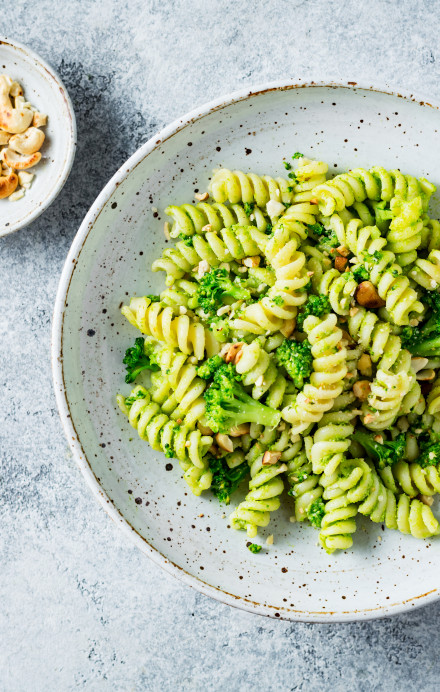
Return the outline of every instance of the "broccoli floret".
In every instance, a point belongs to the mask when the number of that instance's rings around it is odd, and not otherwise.
[[[151,302],[158,302],[160,301],[160,297],[159,295],[151,294],[147,294],[146,298],[147,297]]]
[[[180,233],[178,237],[185,245],[189,247],[193,247],[194,241],[194,237],[192,236],[188,236],[182,233]]]
[[[245,202],[243,206],[244,208],[245,214],[249,217],[252,213],[255,206],[255,203],[253,202],[247,203],[249,202]]]
[[[326,228],[320,223],[316,221],[316,223],[307,225],[308,228],[314,235],[318,237],[318,241],[319,245],[326,246],[331,248],[338,247],[340,243],[334,231]]]
[[[387,204],[385,200],[380,202],[371,202],[371,206],[372,206],[375,217],[375,222],[379,230],[383,231],[388,229],[389,224],[388,222],[394,218],[394,214],[391,210],[386,208]]]
[[[175,453],[172,447],[169,443],[166,443],[164,447],[164,451],[166,458],[173,458],[175,455]]]
[[[418,459],[417,458],[417,463],[423,468],[433,465],[437,465],[440,461],[440,442],[436,442],[431,445],[426,447],[421,453]]]
[[[251,552],[255,554],[259,553],[262,549],[262,546],[254,543],[248,543],[247,546],[250,551]]]
[[[291,378],[298,389],[302,389],[305,380],[310,376],[312,369],[313,357],[311,353],[311,344],[306,340],[302,342],[286,339],[277,349],[275,353],[279,365],[284,367],[287,373]]]
[[[320,296],[310,295],[306,303],[302,306],[297,318],[297,327],[302,330],[303,324],[307,316],[312,315],[317,317],[321,317],[327,314],[331,311],[331,305],[327,296]]]
[[[209,468],[213,475],[211,486],[212,493],[216,496],[220,503],[229,504],[231,496],[238,487],[242,480],[248,476],[249,472],[249,467],[246,461],[233,468],[229,468],[225,458],[219,458],[209,457]]]
[[[232,282],[226,269],[218,267],[204,274],[199,283],[196,295],[198,304],[206,314],[210,317],[216,316],[217,309],[223,305],[223,299],[227,297],[237,300],[251,300],[251,294],[249,289],[243,287],[236,283]]]
[[[403,346],[409,350],[414,355],[426,357],[436,357],[440,356],[440,294],[435,291],[423,291],[422,301],[428,309],[427,312],[430,316],[425,322],[415,327],[406,327],[402,330],[401,337]]]
[[[134,346],[127,349],[123,361],[126,366],[127,373],[125,379],[126,383],[130,383],[134,381],[140,372],[147,369],[153,371],[159,370],[155,354],[155,347],[152,343],[145,341],[143,337],[138,337],[135,341]]]
[[[353,268],[351,272],[357,281],[360,282],[368,280],[370,279],[369,273],[365,267],[366,266],[360,265],[358,265]]]
[[[325,514],[325,506],[324,502],[322,498],[318,498],[310,504],[307,510],[307,516],[312,526],[316,528],[321,528],[322,520]]]
[[[271,427],[276,427],[280,421],[280,412],[262,404],[249,396],[238,382],[242,378],[231,363],[222,365],[214,374],[213,383],[204,393],[206,405],[206,418],[208,426],[215,432],[228,432],[231,427],[240,425],[247,422],[252,423],[259,423],[264,426]]]
[[[198,376],[205,380],[212,379],[216,371],[223,365],[224,365],[224,361],[218,354],[209,358],[201,365],[197,368],[197,372]]]
[[[291,164],[289,162],[285,161],[283,161],[283,164],[286,170],[290,170],[291,168]]]
[[[293,156],[292,157],[293,160],[301,158],[305,157],[303,156],[305,155],[299,152],[295,152]]]
[[[363,429],[358,428],[353,435],[352,439],[360,443],[368,455],[375,461],[378,468],[382,469],[387,466],[391,466],[402,458],[405,452],[406,442],[405,434],[403,433],[397,436],[395,440],[385,441],[382,443],[375,440],[372,434]]]

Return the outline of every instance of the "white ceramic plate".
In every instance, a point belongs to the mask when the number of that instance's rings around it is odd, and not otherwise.
[[[32,222],[52,203],[66,182],[72,166],[76,145],[76,128],[74,111],[66,89],[55,71],[39,56],[24,46],[9,39],[0,37],[0,74],[7,74],[22,85],[25,98],[34,106],[48,115],[48,125],[42,128],[47,136],[41,150],[42,158],[39,164],[30,170],[35,176],[31,187],[22,199],[12,202],[7,198],[0,200],[0,237],[16,231]]]
[[[191,200],[196,189],[205,190],[212,167],[220,165],[274,175],[283,174],[282,158],[297,151],[327,161],[334,172],[358,166],[384,165],[440,181],[440,117],[437,109],[410,96],[404,97],[353,85],[327,85],[312,83],[297,86],[272,84],[254,92],[242,92],[204,106],[171,125],[139,149],[106,186],[87,215],[73,243],[61,279],[55,309],[53,332],[53,367],[56,395],[66,435],[88,484],[105,509],[146,554],[172,574],[212,597],[256,613],[289,619],[326,622],[372,618],[402,611],[437,599],[440,569],[440,539],[424,542],[389,531],[367,520],[359,522],[352,551],[329,556],[317,546],[317,535],[313,528],[289,523],[290,503],[288,496],[261,539],[273,532],[276,543],[255,556],[246,549],[246,534],[229,529],[222,509],[208,492],[200,498],[193,497],[182,480],[178,463],[172,459],[172,471],[165,470],[171,462],[142,442],[115,405],[115,393],[130,391],[125,383],[121,356],[138,334],[121,316],[118,307],[132,295],[159,291],[164,277],[150,273],[150,263],[165,247],[163,207]]]

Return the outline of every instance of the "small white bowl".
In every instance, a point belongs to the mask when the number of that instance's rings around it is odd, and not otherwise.
[[[8,198],[0,200],[0,237],[16,231],[32,222],[52,203],[63,187],[71,170],[76,148],[76,125],[73,107],[66,89],[56,72],[38,55],[24,46],[9,39],[0,37],[0,74],[7,74],[23,86],[25,99],[48,116],[48,123],[43,129],[47,137],[41,150],[42,158],[39,164],[30,170],[35,176],[31,187],[19,201],[11,202]]]

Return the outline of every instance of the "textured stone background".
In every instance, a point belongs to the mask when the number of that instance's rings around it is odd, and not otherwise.
[[[383,80],[440,101],[439,3],[419,0],[346,0],[197,0],[85,0],[2,3],[0,33],[28,44],[59,70],[71,94],[77,116],[79,148],[70,180],[52,207],[28,229],[0,240],[0,493],[0,689],[5,691],[124,690],[358,690],[362,691],[439,689],[439,605],[387,620],[347,625],[306,625],[267,620],[213,602],[169,577],[127,542],[90,495],[71,456],[60,425],[52,391],[49,353],[52,306],[65,255],[83,216],[106,181],[135,149],[159,128],[196,105],[243,86],[285,77],[332,76],[373,83]]]

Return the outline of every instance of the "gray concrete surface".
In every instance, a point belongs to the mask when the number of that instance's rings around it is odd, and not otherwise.
[[[234,89],[282,77],[335,75],[370,84],[382,79],[440,102],[440,4],[421,0],[349,0],[243,0],[239,3],[226,0],[85,0],[25,2],[18,0],[1,5],[0,33],[30,45],[59,70],[71,94],[78,120],[79,149],[70,180],[52,207],[29,228],[0,240],[0,513],[0,690],[10,692],[84,690],[306,690],[439,690],[439,605],[387,620],[335,626],[296,624],[268,620],[220,605],[173,580],[128,543],[90,495],[70,453],[61,428],[52,390],[49,353],[52,308],[63,261],[80,222],[98,192],[127,156],[160,127],[196,105]]]

